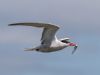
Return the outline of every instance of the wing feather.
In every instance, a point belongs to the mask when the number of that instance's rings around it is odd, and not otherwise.
[[[24,23],[13,23],[8,25],[11,26],[18,26],[16,25],[27,26],[38,27],[42,28],[40,27],[44,28],[41,39],[41,44],[51,44],[53,38],[54,40],[55,36],[55,35],[57,31],[59,28],[58,26],[52,24],[42,23],[33,23],[28,22]]]
[[[10,26],[15,26],[19,25],[23,26],[27,26],[40,27],[46,27],[46,28],[50,27],[54,27],[59,28],[58,26],[52,24],[46,23],[36,23],[28,22],[24,22],[22,23],[14,23],[7,25]]]
[[[58,29],[56,28],[44,28],[42,35],[41,42],[41,44],[51,44],[52,40],[55,39],[55,35]]]

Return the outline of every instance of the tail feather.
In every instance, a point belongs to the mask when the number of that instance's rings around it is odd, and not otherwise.
[[[36,50],[36,48],[27,48],[23,51],[31,51]]]

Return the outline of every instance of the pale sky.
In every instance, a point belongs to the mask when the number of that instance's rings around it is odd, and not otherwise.
[[[0,0],[0,75],[100,75],[100,48],[100,20],[100,1],[98,0],[48,0]],[[19,26],[15,27],[8,27],[8,24],[12,23],[16,23],[14,22],[42,22],[56,24],[62,28],[57,32],[57,34],[58,38],[69,37],[70,37],[72,42],[76,42],[79,46],[79,47],[75,54],[71,56],[71,50],[72,52],[73,48],[66,48],[61,51],[49,53],[40,53],[33,51],[35,52],[26,52],[25,53],[24,48],[30,48],[39,45],[41,36],[42,29],[40,29],[29,27],[23,27]]]

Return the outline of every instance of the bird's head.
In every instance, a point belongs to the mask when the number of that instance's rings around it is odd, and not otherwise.
[[[68,46],[74,47],[74,51],[73,49],[72,54],[74,54],[78,46],[77,44],[71,42],[67,44],[69,45]]]
[[[59,40],[62,40],[60,41],[67,44],[67,46],[72,47],[74,47],[74,51],[73,49],[72,54],[74,54],[78,46],[78,45],[72,42],[70,42],[70,38],[64,38]]]

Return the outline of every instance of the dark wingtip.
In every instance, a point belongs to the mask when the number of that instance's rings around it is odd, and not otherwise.
[[[12,24],[8,24],[8,26],[12,26]]]
[[[17,24],[8,24],[8,26],[12,26]]]

